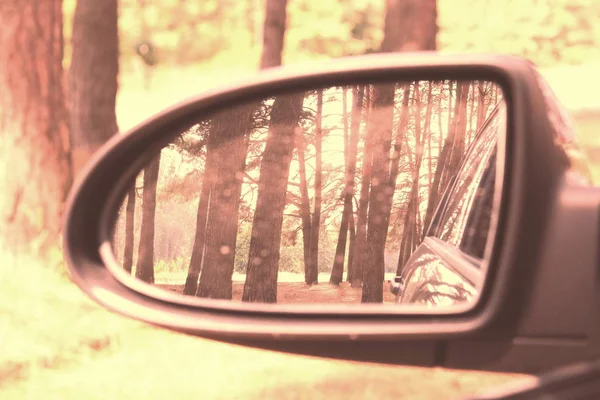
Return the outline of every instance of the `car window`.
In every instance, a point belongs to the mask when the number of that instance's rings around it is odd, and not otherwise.
[[[467,154],[458,174],[449,188],[443,205],[440,209],[440,215],[433,234],[445,242],[460,248],[467,254],[479,258],[483,258],[491,213],[495,182],[495,163],[496,139],[506,119],[505,106],[501,106],[493,112]]]

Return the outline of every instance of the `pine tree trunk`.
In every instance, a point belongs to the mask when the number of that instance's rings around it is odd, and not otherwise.
[[[260,68],[263,69],[278,66],[282,64],[282,54],[284,46],[284,41],[286,26],[286,12],[287,0],[266,0],[266,8],[263,35],[263,49],[261,57],[261,63]]]
[[[144,169],[143,184],[142,222],[141,223],[139,245],[138,256],[136,266],[136,278],[144,281],[148,283],[154,283],[154,249],[155,227],[156,199],[157,186],[160,164],[160,154]]]
[[[387,231],[386,211],[390,206],[388,193],[390,189],[389,184],[389,164],[393,119],[394,98],[395,88],[393,84],[375,85],[374,92],[373,108],[370,118],[368,130],[369,135],[373,137],[373,152],[372,156],[370,202],[368,212],[366,258],[364,265],[362,299],[362,303],[383,301],[384,261],[385,242]]]
[[[257,203],[252,226],[247,275],[242,300],[248,302],[258,302],[275,303],[277,299],[277,278],[279,265],[281,236],[283,221],[283,213],[286,203],[287,186],[294,144],[294,135],[300,119],[304,97],[303,93],[288,95],[281,95],[276,98],[271,111],[269,133],[261,164],[258,188]]]
[[[367,130],[364,135],[364,147],[361,176],[361,187],[359,199],[357,220],[356,227],[356,238],[354,251],[353,268],[353,278],[351,282],[351,287],[357,288],[362,286],[363,278],[365,269],[364,266],[366,256],[367,236],[367,222],[369,203],[369,199],[371,180],[371,169],[372,155],[373,139]],[[370,86],[365,86],[365,107],[367,111],[366,122],[367,128],[370,123],[371,91]]]
[[[128,193],[126,208],[125,235],[125,241],[123,253],[124,253],[123,258],[124,259],[123,266],[126,272],[131,273],[133,264],[134,240],[134,228],[136,196],[137,196],[135,182],[131,187]]]
[[[206,158],[205,162],[201,189],[198,204],[195,235],[186,280],[184,287],[183,294],[188,295],[196,295],[198,285],[198,281],[202,267],[205,253],[205,247],[207,227],[207,222],[212,188],[214,184],[214,177],[216,173],[214,163],[214,152],[213,147],[210,142],[214,140],[209,134],[209,145],[206,146]]]
[[[72,44],[73,51],[69,74],[69,97],[71,130],[72,164],[75,175],[79,172],[93,153],[118,131],[115,108],[118,85],[118,76],[119,66],[118,61],[119,51],[118,30],[117,25],[118,11],[117,0],[77,0],[73,23]]]
[[[307,285],[318,284],[319,262],[319,244],[321,220],[322,196],[322,120],[323,98],[323,90],[317,91],[317,107],[315,137],[315,181],[314,188],[315,192],[313,213],[312,217],[310,238],[309,261],[307,275]]]
[[[435,173],[433,179],[432,187],[428,201],[424,224],[427,229],[430,224],[439,201],[441,197],[441,193],[445,188],[442,182],[442,178],[452,147],[453,138],[451,134],[450,127],[452,124],[452,95],[453,81],[450,81],[448,91],[448,121],[449,130],[443,142],[441,150],[439,153]],[[439,110],[439,119],[441,122],[441,116],[443,111],[442,106],[442,102],[440,99]],[[442,130],[440,124],[440,133]]]
[[[308,186],[306,174],[306,165],[305,154],[306,146],[303,132],[299,131],[296,135],[297,151],[299,162],[300,189],[301,195],[299,208],[302,222],[303,244],[304,269],[305,279],[305,283],[309,284],[310,280],[309,267],[310,263],[311,223],[310,202],[308,192]]]
[[[208,232],[206,236],[204,262],[196,295],[202,297],[221,299],[232,299],[232,278],[234,267],[237,238],[239,209],[241,193],[241,186],[245,168],[245,163],[247,152],[247,137],[252,129],[253,117],[256,106],[252,104],[247,104],[213,118],[210,135],[215,139],[213,154],[215,165],[214,179],[210,195],[210,211],[207,218]]]
[[[354,183],[356,167],[357,149],[363,103],[363,93],[361,88],[353,90],[354,105],[353,106],[349,139],[345,140],[348,149],[346,159],[346,179],[344,191],[344,205],[334,260],[330,280],[331,284],[338,285],[342,282],[346,249],[346,245],[349,228],[349,223],[353,213]],[[344,113],[344,120],[347,121],[347,112]],[[344,101],[344,111],[345,111],[346,101]],[[347,131],[347,125],[345,130]]]
[[[43,255],[50,249],[58,246],[64,199],[71,183],[71,174],[69,148],[68,119],[64,102],[62,59],[62,2],[58,0],[35,1],[31,0],[0,1],[0,131],[2,135],[0,142],[0,179],[2,183],[2,193],[0,197],[0,247],[5,246],[13,252],[32,251]]]

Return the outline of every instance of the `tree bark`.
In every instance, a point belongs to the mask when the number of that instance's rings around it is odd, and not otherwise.
[[[354,260],[356,241],[355,216],[354,218],[354,205],[352,202],[350,211],[349,222],[349,237],[348,260],[348,271],[346,281],[351,283],[354,278]]]
[[[373,148],[371,174],[371,184],[367,225],[367,235],[366,258],[364,265],[363,278],[362,302],[383,302],[384,260],[385,241],[387,232],[386,213],[390,206],[388,193],[390,189],[389,182],[389,164],[392,132],[395,84],[381,84],[374,87],[373,107],[369,121],[368,134],[373,137]]]
[[[247,138],[252,128],[255,104],[245,104],[233,110],[227,111],[213,119],[210,134],[214,141],[213,158],[215,165],[214,179],[210,195],[210,211],[207,218],[207,225],[208,231],[206,236],[204,262],[196,295],[202,297],[221,299],[231,299],[232,293],[232,277],[234,266],[237,237],[239,208],[241,195],[241,187],[245,169],[245,161],[247,153]]]
[[[157,186],[160,163],[160,154],[158,154],[152,162],[144,169],[143,186],[142,220],[141,222],[138,257],[136,265],[136,278],[148,283],[154,283],[154,248],[155,226],[156,198]]]
[[[315,180],[314,189],[315,191],[313,212],[311,224],[309,258],[309,262],[306,275],[307,275],[306,283],[309,285],[318,284],[319,262],[318,258],[319,254],[319,244],[321,220],[322,196],[322,122],[323,96],[323,90],[317,91],[317,109],[316,118],[315,141]]]
[[[440,152],[439,153],[435,173],[433,179],[432,188],[429,194],[428,203],[424,223],[425,229],[422,231],[425,233],[430,224],[438,204],[442,192],[445,188],[442,182],[442,177],[444,174],[448,158],[451,152],[453,139],[450,128],[452,124],[452,99],[453,81],[449,81],[448,86],[448,126],[449,128],[443,144]],[[439,117],[441,122],[442,108],[442,102],[440,99],[439,110],[440,112]]]
[[[402,148],[406,139],[406,133],[409,116],[409,109],[408,109],[410,98],[410,84],[406,84],[402,90],[403,91],[402,104],[400,111],[400,116],[397,128],[395,134],[395,140],[390,167],[388,183],[389,188],[384,195],[387,197],[385,202],[386,208],[383,212],[385,219],[384,225],[389,226],[389,224],[393,199],[396,188],[396,183],[399,172],[399,166]],[[386,230],[386,239],[387,237],[387,228]]]
[[[454,118],[452,126],[453,145],[451,155],[449,161],[449,165],[444,169],[445,173],[443,176],[443,184],[442,188],[446,188],[451,179],[455,174],[459,166],[463,156],[465,148],[466,131],[467,123],[467,102],[469,86],[469,83],[461,82],[457,82],[455,107],[454,108]]]
[[[43,256],[49,249],[58,246],[64,199],[71,183],[68,122],[64,98],[62,60],[63,56],[62,17],[62,2],[58,0],[35,1],[31,0],[0,1],[0,131],[2,135],[0,142],[0,179],[3,185],[0,200],[0,246],[4,245],[13,252],[32,251]]]
[[[93,153],[118,131],[115,108],[118,85],[119,66],[118,62],[119,52],[118,29],[117,25],[118,13],[117,0],[77,0],[73,23],[72,44],[73,51],[69,75],[69,102],[71,129],[72,163],[74,174],[78,173]]]
[[[338,285],[342,282],[346,249],[346,245],[349,228],[349,223],[353,212],[354,184],[356,165],[358,138],[360,127],[364,93],[361,88],[353,89],[353,96],[354,104],[351,113],[351,121],[350,134],[347,140],[348,146],[346,161],[346,179],[344,191],[344,205],[334,260],[330,280],[331,284]],[[346,102],[344,100],[344,120],[347,121]],[[344,130],[347,131],[347,125]]]
[[[351,287],[357,288],[362,286],[365,260],[366,256],[365,252],[367,244],[367,222],[369,203],[369,199],[371,180],[371,169],[372,155],[373,139],[369,132],[365,130],[364,141],[364,150],[362,163],[361,180],[361,189],[359,199],[357,220],[356,227],[356,234],[353,263],[353,278],[351,282]],[[371,93],[370,86],[365,86],[365,102],[367,115],[365,119],[368,128],[370,121]]]
[[[126,272],[131,273],[133,264],[134,240],[134,219],[135,215],[136,193],[135,181],[129,190],[127,198],[125,228],[125,239],[123,260],[124,258],[123,266]]]
[[[384,24],[384,37],[381,47],[381,52],[419,51],[424,50],[436,50],[437,46],[436,41],[438,29],[437,22],[437,4],[436,0],[386,0],[386,12]]]
[[[400,275],[404,266],[418,245],[421,233],[423,230],[421,226],[422,222],[420,216],[420,170],[422,162],[423,150],[423,144],[425,140],[430,134],[430,125],[432,109],[432,96],[431,98],[432,86],[429,82],[427,97],[427,103],[424,124],[421,124],[421,116],[422,104],[420,98],[420,90],[417,83],[415,86],[415,142],[416,143],[412,181],[407,210],[404,221],[403,234],[397,266],[396,275]],[[425,126],[421,134],[421,126]]]
[[[311,278],[309,265],[310,267],[311,225],[310,201],[308,193],[308,186],[306,174],[306,165],[305,154],[306,146],[304,138],[304,132],[299,129],[295,136],[296,138],[296,145],[299,163],[300,189],[301,196],[299,205],[302,224],[303,242],[304,271],[305,273],[305,283],[309,284]]]
[[[256,208],[252,226],[247,275],[242,300],[248,302],[260,302],[275,303],[277,299],[277,277],[279,264],[281,235],[291,159],[294,145],[294,135],[300,119],[304,96],[303,92],[289,95],[281,95],[275,99],[271,113],[269,132],[260,170]]]
[[[477,92],[478,94],[477,101],[478,105],[477,108],[477,112],[476,133],[481,128],[487,116],[487,109],[489,104],[490,103],[486,101],[486,97],[490,90],[489,85],[484,83],[484,81],[478,81],[478,88]]]
[[[207,227],[207,223],[211,193],[214,183],[215,172],[214,162],[213,147],[210,142],[215,139],[209,136],[209,145],[206,148],[206,156],[197,212],[196,227],[192,252],[188,269],[188,273],[184,287],[183,294],[188,295],[196,295],[198,285],[198,281],[202,267],[205,253],[205,246]]]
[[[263,48],[261,58],[261,63],[260,68],[263,69],[278,66],[282,64],[282,54],[284,46],[284,42],[286,27],[286,12],[287,0],[266,0],[266,8],[263,33]]]

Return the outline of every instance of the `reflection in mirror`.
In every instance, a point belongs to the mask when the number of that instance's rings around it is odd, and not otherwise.
[[[486,246],[494,233],[492,219],[496,205],[496,142],[506,129],[506,111],[500,86],[488,81],[455,81],[447,80],[366,84],[325,87],[300,93],[288,93],[225,109],[206,117],[185,132],[172,132],[173,140],[140,173],[122,203],[113,236],[113,250],[123,268],[139,280],[183,295],[246,302],[277,303],[394,303],[444,306],[476,300],[485,274]]]

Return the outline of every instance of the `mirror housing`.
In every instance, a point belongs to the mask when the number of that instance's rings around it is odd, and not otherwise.
[[[557,140],[544,92],[540,87],[534,67],[527,61],[512,57],[495,55],[445,55],[421,53],[397,55],[370,55],[337,60],[306,70],[287,68],[259,73],[254,80],[207,93],[173,107],[137,126],[127,133],[115,136],[97,153],[76,182],[69,196],[64,231],[64,249],[72,280],[86,293],[101,305],[120,314],[176,331],[256,347],[327,357],[398,364],[533,373],[570,362],[596,358],[600,353],[598,331],[597,253],[600,193],[594,187],[569,180],[570,159]],[[423,79],[485,79],[495,81],[503,88],[508,110],[508,133],[498,145],[505,159],[504,182],[496,237],[484,287],[476,306],[460,312],[441,310],[435,314],[425,314],[420,309],[396,311],[371,307],[349,308],[342,305],[324,309],[257,306],[251,309],[239,305],[217,301],[199,303],[139,284],[124,283],[109,265],[114,261],[110,241],[115,212],[128,184],[155,153],[172,139],[164,134],[188,126],[201,114],[214,112],[233,104],[261,97],[323,85],[349,84],[379,77],[410,80]]]

